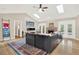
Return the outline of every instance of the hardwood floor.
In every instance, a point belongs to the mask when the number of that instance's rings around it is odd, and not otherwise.
[[[14,42],[19,40],[21,39],[13,39],[15,40],[5,41],[0,42],[0,55],[16,55],[16,53],[12,48],[7,45],[8,42]]]
[[[78,40],[68,39],[64,39],[54,50],[55,51],[51,51],[53,52],[49,55],[79,55],[79,41]],[[2,42],[2,44],[0,41],[0,55],[15,55],[15,52],[12,50],[14,49],[12,49],[8,46],[6,42]]]
[[[6,42],[2,42],[4,43],[0,43],[0,55],[15,55],[16,54],[13,49],[12,49],[8,46]]]
[[[78,40],[68,39],[64,39],[56,48],[51,54],[52,55],[79,55],[79,41]]]

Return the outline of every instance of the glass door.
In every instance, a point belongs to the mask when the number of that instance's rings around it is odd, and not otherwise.
[[[10,21],[8,20],[3,20],[2,23],[3,27],[2,25],[3,35],[3,39],[5,40],[9,40],[10,38]]]
[[[58,24],[58,29],[62,34],[64,38],[73,38],[73,40],[76,36],[74,35],[76,35],[75,30],[76,30],[75,26],[76,28],[75,24],[75,20],[63,20],[65,21],[60,21]]]

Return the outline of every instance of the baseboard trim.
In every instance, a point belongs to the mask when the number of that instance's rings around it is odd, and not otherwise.
[[[62,38],[65,39],[75,40],[79,40],[79,38]]]

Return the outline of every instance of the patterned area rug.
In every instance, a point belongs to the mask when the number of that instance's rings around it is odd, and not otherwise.
[[[39,55],[45,55],[46,53],[46,52],[40,49],[39,49],[27,44],[26,44],[22,46],[24,49],[27,49],[28,54]]]
[[[8,44],[11,48],[15,50],[15,52],[19,55],[44,55],[48,54],[44,51],[33,46],[23,43],[22,42],[24,41],[20,41],[16,42],[12,42]]]

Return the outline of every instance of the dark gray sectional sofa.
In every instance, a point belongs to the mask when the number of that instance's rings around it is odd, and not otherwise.
[[[56,34],[51,35],[53,36],[39,34],[36,34],[32,33],[34,34],[30,33],[26,33],[26,44],[28,44],[43,50],[47,52],[47,53],[51,53],[57,46],[62,40],[62,35]]]

